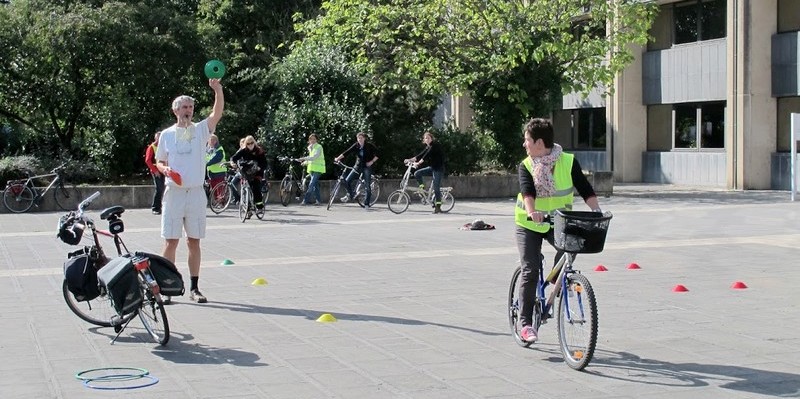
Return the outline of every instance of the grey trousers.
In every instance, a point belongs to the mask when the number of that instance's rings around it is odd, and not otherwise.
[[[533,310],[537,293],[537,284],[540,274],[543,258],[541,254],[542,244],[545,239],[551,246],[553,243],[553,230],[551,229],[546,233],[540,233],[517,226],[516,231],[517,246],[519,251],[522,271],[519,281],[519,302],[520,310],[519,319],[520,327],[532,324],[532,318]],[[554,265],[563,253],[562,251],[557,251],[553,265]]]

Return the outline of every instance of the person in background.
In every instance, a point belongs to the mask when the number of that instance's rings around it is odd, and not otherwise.
[[[352,181],[357,178],[359,171],[363,173],[366,194],[364,202],[364,209],[369,210],[371,201],[371,177],[374,163],[378,160],[377,149],[373,144],[367,141],[367,136],[365,132],[359,132],[356,137],[356,142],[340,155],[335,158],[335,161],[340,161],[347,155],[351,153],[355,153],[357,158],[354,168],[346,178],[346,186],[348,193],[349,200],[355,199],[355,194],[352,185]],[[340,200],[345,203],[348,199],[347,195]]]
[[[441,181],[444,174],[444,152],[440,143],[438,142],[430,131],[426,131],[423,135],[422,141],[426,146],[420,153],[413,157],[405,160],[406,163],[413,162],[415,168],[418,168],[414,175],[419,185],[420,192],[424,190],[423,176],[432,176],[432,186],[434,193],[435,200],[433,213],[441,213],[442,198],[441,191]],[[419,168],[423,163],[425,167]]]
[[[211,134],[208,141],[208,145],[206,149],[206,168],[210,186],[213,193],[213,188],[220,183],[224,184],[227,172],[226,163],[226,155],[224,149],[220,144],[218,138],[215,134]]]
[[[177,247],[184,231],[187,237],[188,261],[191,282],[189,299],[198,303],[205,303],[208,299],[199,291],[199,276],[201,261],[201,251],[200,240],[206,236],[206,209],[207,201],[204,186],[206,168],[205,151],[211,132],[215,131],[224,111],[224,92],[219,79],[209,79],[209,85],[214,93],[214,102],[212,111],[208,117],[197,123],[193,123],[195,100],[191,97],[183,95],[175,98],[172,104],[172,111],[176,118],[176,124],[162,131],[156,154],[157,166],[160,173],[166,176],[166,188],[164,195],[161,223],[161,235],[165,240],[164,257],[175,263]],[[172,299],[167,297],[166,302]]]
[[[311,177],[305,196],[301,203],[302,205],[311,204],[313,200],[315,205],[319,205],[321,201],[321,194],[319,184],[319,179],[326,171],[324,152],[322,145],[318,143],[318,138],[316,134],[310,134],[308,138],[308,151],[309,155],[299,159],[307,166],[306,171]]]
[[[165,179],[163,174],[157,169],[155,156],[158,146],[160,131],[154,133],[154,141],[147,146],[145,154],[145,162],[151,174],[155,188],[151,208],[152,213],[156,215],[160,215],[162,211],[162,201],[165,184]]]
[[[266,152],[261,146],[256,143],[254,136],[249,135],[244,138],[245,146],[237,151],[231,158],[231,164],[237,165],[241,164],[243,168],[242,172],[250,185],[253,193],[253,198],[256,208],[260,210],[264,208],[263,195],[261,188],[263,171],[267,170]]]
[[[554,133],[552,124],[549,119],[533,118],[525,125],[523,146],[527,154],[518,167],[520,191],[517,197],[515,212],[516,240],[520,257],[522,270],[519,289],[520,313],[518,328],[522,339],[527,342],[535,342],[538,338],[538,333],[532,324],[532,317],[536,294],[536,286],[541,266],[541,249],[544,239],[552,246],[554,241],[553,231],[549,223],[543,223],[545,215],[553,214],[556,210],[572,210],[573,194],[576,190],[593,212],[601,212],[596,194],[584,174],[577,160],[572,154],[565,153],[560,145],[554,143]],[[558,250],[554,265],[563,253]]]

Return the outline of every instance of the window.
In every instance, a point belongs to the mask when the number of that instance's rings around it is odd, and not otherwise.
[[[721,38],[726,36],[726,0],[694,0],[675,4],[673,12],[674,30],[674,44],[680,44],[713,39]]]
[[[573,133],[573,138],[575,145],[575,149],[606,149],[606,121],[605,108],[584,108],[572,111]]]
[[[702,104],[681,104],[673,106],[674,130],[674,149],[719,149],[724,148],[724,123],[725,103],[704,103]]]

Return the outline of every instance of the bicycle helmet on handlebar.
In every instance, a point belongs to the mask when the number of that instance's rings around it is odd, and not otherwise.
[[[84,225],[75,222],[75,215],[71,213],[66,215],[61,216],[59,220],[57,237],[63,242],[69,245],[77,245],[80,243],[84,230]]]

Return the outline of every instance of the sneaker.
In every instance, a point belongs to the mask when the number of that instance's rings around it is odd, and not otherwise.
[[[166,305],[170,305],[172,302],[171,296],[162,296],[163,304]]]
[[[304,200],[300,202],[300,205],[303,206],[308,205],[306,202],[306,200],[305,202]]]
[[[316,206],[320,206],[321,205],[320,201],[315,201],[314,205]]]
[[[532,326],[525,326],[521,329],[520,334],[520,338],[521,336],[522,340],[526,342],[531,343],[535,342],[538,338],[537,332],[535,328]]]
[[[162,211],[161,213],[161,210],[152,210],[152,214],[157,215],[161,215]]]
[[[340,198],[340,201],[343,203],[347,203],[349,200],[349,196],[344,196]]]
[[[205,303],[207,302],[207,298],[198,291],[200,290],[194,289],[196,290],[191,290],[190,295],[189,297],[191,301],[193,301],[197,303]]]

